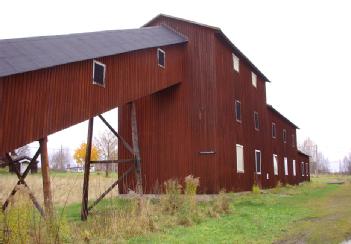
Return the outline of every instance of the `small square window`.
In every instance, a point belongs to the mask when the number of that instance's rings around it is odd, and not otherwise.
[[[283,131],[283,142],[286,143],[287,141],[287,133],[285,128]]]
[[[235,71],[239,72],[239,64],[240,62],[238,57],[233,53],[232,55],[233,59],[233,67]]]
[[[238,144],[237,143],[236,148],[237,165],[237,173],[244,173],[244,163],[243,146]]]
[[[237,100],[235,102],[235,107],[236,121],[241,122],[241,102]]]
[[[106,69],[106,65],[102,63],[95,60],[93,60],[93,84],[96,84],[101,86],[105,86],[105,81]]]
[[[276,138],[276,124],[274,123],[272,123],[272,138]]]
[[[257,174],[261,174],[261,151],[259,150],[255,150],[255,160],[256,172]]]
[[[252,72],[251,75],[252,73],[252,84],[256,89],[257,87],[257,75],[256,74]]]
[[[161,50],[163,49],[158,48],[157,51],[157,55],[158,65],[163,68],[165,68],[165,51]]]
[[[254,114],[254,125],[256,130],[259,130],[260,127],[259,118],[258,112],[255,111]]]

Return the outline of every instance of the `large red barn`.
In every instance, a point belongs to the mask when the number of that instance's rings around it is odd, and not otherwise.
[[[42,153],[42,162],[47,165],[46,136],[83,121],[90,119],[88,140],[91,136],[94,117],[119,106],[119,132],[114,132],[120,139],[119,160],[109,163],[127,163],[132,155],[143,193],[161,192],[164,181],[174,178],[182,179],[188,175],[200,177],[200,193],[215,193],[222,189],[229,191],[249,191],[255,183],[264,188],[273,187],[279,182],[293,184],[309,179],[309,158],[297,150],[296,139],[296,126],[266,102],[266,82],[270,81],[218,28],[160,14],[141,28],[55,36],[0,40],[0,160],[11,162],[11,151],[28,143],[39,140],[41,145],[33,161]],[[121,194],[135,188],[135,178],[130,175],[118,183]],[[121,176],[130,171],[123,164],[118,167]],[[87,163],[102,163],[91,161],[88,155]]]

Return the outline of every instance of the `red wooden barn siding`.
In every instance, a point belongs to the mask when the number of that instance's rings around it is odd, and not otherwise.
[[[0,123],[0,155],[28,143],[88,119],[118,106],[158,91],[182,81],[183,73],[183,53],[184,45],[173,45],[162,48],[167,51],[167,69],[158,68],[156,56],[156,48],[147,49],[123,54],[105,57],[97,59],[107,65],[106,72],[106,88],[92,84],[92,60],[78,62],[1,78],[0,83],[0,110],[1,114]]]
[[[215,34],[216,30],[175,19],[162,16],[148,24],[153,25],[164,24],[183,34],[189,38],[185,49],[184,78],[182,83],[153,95],[137,101],[137,114],[142,162],[142,170],[144,189],[146,193],[154,192],[161,189],[164,181],[173,178],[181,179],[190,174],[200,178],[200,193],[214,193],[223,188],[230,191],[237,191],[250,190],[255,179],[261,187],[274,187],[278,180],[293,184],[297,178],[284,176],[283,161],[284,155],[288,156],[289,174],[292,174],[292,159],[296,159],[296,148],[291,148],[291,134],[296,134],[296,129],[277,116],[277,138],[282,138],[282,127],[287,129],[287,144],[272,142],[271,131],[272,116],[267,109],[266,100],[265,80],[257,74],[257,88],[252,87],[250,66],[238,55],[240,59],[240,73],[233,71],[232,48]],[[125,105],[119,111],[119,130],[126,138],[130,133],[130,125],[128,109]],[[244,145],[244,154],[245,174],[236,173],[236,144]],[[262,151],[262,174],[258,175],[255,172],[255,149]],[[235,122],[234,103],[235,99],[241,100],[242,109],[242,123]],[[279,177],[274,178],[272,153],[273,147],[279,157]],[[120,193],[125,193],[129,187],[133,189],[133,177],[130,177],[120,188]],[[259,112],[260,130],[256,131],[254,127],[254,111]],[[119,157],[127,157],[126,151],[120,147]],[[199,151],[212,151],[216,154],[200,155]],[[120,172],[124,171],[127,166],[121,166]]]
[[[298,164],[299,164],[297,155],[296,132],[296,128],[274,111],[267,107],[270,118],[270,123],[269,121],[271,143],[272,149],[270,157],[270,161],[273,168],[273,154],[276,154],[278,157],[278,174],[280,175],[274,177],[275,185],[280,181],[281,183],[294,184],[298,184],[298,169],[299,171]],[[285,175],[284,161],[284,157],[287,157],[288,161],[288,176]],[[276,138],[272,138],[272,123],[276,123]],[[293,176],[293,160],[297,161],[296,162],[296,176]],[[283,138],[283,132],[284,128],[287,132],[287,139],[285,144]],[[293,135],[295,136],[294,144],[292,143]]]
[[[240,60],[239,72],[234,70],[233,65],[232,48],[220,38],[216,38],[216,52],[215,57],[216,63],[217,101],[216,115],[217,121],[217,162],[219,169],[220,187],[237,191],[250,190],[254,181],[263,187],[269,186],[269,181],[266,176],[271,174],[271,170],[268,159],[269,150],[266,146],[267,128],[265,81],[257,73],[257,89],[252,85],[251,72],[252,70],[246,62],[236,53]],[[243,145],[244,155],[244,173],[237,173],[236,164],[236,144]],[[260,150],[262,157],[261,174],[256,174],[255,157],[255,150]],[[241,101],[242,121],[236,122],[235,111],[235,100]],[[256,131],[254,123],[254,111],[259,113],[260,129]]]
[[[216,162],[216,155],[199,155],[200,151],[216,150],[216,122],[216,95],[215,68],[213,56],[215,51],[213,29],[203,28],[180,21],[164,18],[160,18],[149,25],[165,24],[185,35],[188,39],[184,54],[185,58],[184,69],[184,79],[181,85],[167,89],[167,95],[160,93],[144,98],[137,102],[137,117],[140,130],[140,146],[142,161],[142,172],[144,180],[144,187],[146,192],[151,192],[155,185],[171,178],[181,179],[190,174],[200,178],[200,192],[215,192],[219,191],[218,170]],[[127,136],[125,125],[128,125],[127,116],[124,115],[122,107],[119,114],[120,122],[120,132]],[[126,152],[120,149],[120,156],[126,156]]]
[[[310,169],[309,156],[304,154],[300,152],[297,152],[299,161],[298,163],[299,165],[299,182],[308,181],[310,181]],[[304,162],[304,167],[305,173],[306,174],[302,175],[302,171],[301,166],[302,168],[302,162]],[[308,175],[307,173],[308,171]]]

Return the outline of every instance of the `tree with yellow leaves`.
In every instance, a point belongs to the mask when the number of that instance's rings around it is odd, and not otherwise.
[[[87,145],[86,143],[82,143],[79,148],[76,149],[73,156],[75,160],[78,165],[83,165],[85,161],[86,149]],[[99,159],[100,155],[100,153],[99,151],[96,147],[92,146],[91,153],[91,161],[95,161]]]

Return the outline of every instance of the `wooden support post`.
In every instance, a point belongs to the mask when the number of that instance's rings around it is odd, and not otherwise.
[[[51,189],[51,185],[49,173],[49,162],[48,158],[47,141],[47,137],[43,137],[45,138],[40,139],[39,143],[40,143],[41,163],[41,167],[43,183],[43,189],[44,201],[45,213],[47,217],[51,217],[53,212],[52,194]]]
[[[93,130],[93,126],[94,118],[89,118],[87,142],[85,159],[84,170],[84,175],[83,190],[82,201],[81,216],[81,220],[83,221],[87,220],[88,212],[88,199],[89,185],[90,165],[91,156],[92,142]]]
[[[138,134],[137,123],[136,112],[135,103],[133,102],[130,104],[131,108],[131,120],[132,138],[132,142],[135,160],[135,164],[136,184],[136,193],[141,194],[143,193],[142,185],[141,166],[140,161],[141,163],[140,151],[139,147]]]

